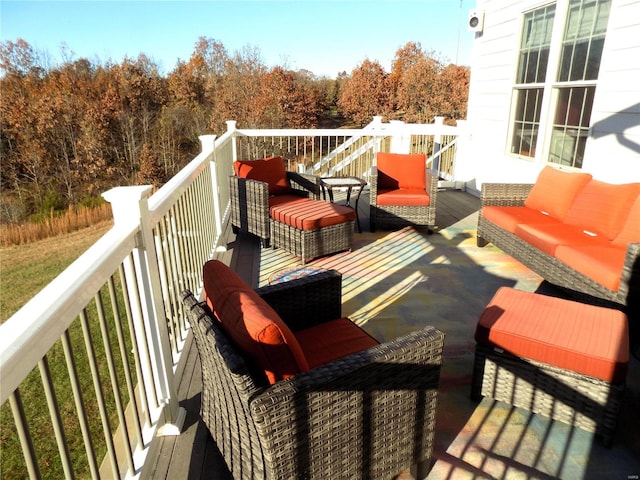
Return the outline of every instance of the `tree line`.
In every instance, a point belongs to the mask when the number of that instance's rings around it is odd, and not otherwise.
[[[226,120],[236,120],[239,128],[313,128],[368,124],[374,115],[410,122],[430,123],[437,114],[450,121],[465,118],[469,78],[469,68],[445,63],[416,43],[411,41],[396,52],[390,72],[386,72],[378,61],[366,59],[349,73],[343,72],[334,79],[316,76],[308,70],[293,71],[283,66],[266,67],[258,48],[250,47],[231,53],[216,39],[200,37],[188,61],[179,61],[168,74],[162,75],[157,64],[144,54],[115,63],[77,59],[63,48],[63,62],[55,66],[47,65],[47,55],[39,52],[22,39],[0,42],[0,219],[3,223],[22,221],[76,205],[89,206],[99,201],[101,193],[115,185],[144,184],[162,185],[200,152],[199,135],[210,133],[219,135],[226,131]]]

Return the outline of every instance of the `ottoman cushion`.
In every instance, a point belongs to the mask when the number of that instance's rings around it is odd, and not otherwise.
[[[475,336],[477,342],[501,349],[517,357],[529,359],[597,378],[613,383],[624,383],[629,359],[628,327],[626,315],[618,310],[593,306],[533,293],[503,287],[498,290],[478,321]]]
[[[279,222],[301,230],[314,230],[351,221],[355,221],[356,217],[354,209],[352,208],[320,200],[304,199],[297,199],[294,201],[279,203],[272,203],[270,207],[270,217]]]

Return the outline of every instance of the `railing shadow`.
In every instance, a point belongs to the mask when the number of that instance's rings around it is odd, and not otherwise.
[[[421,231],[401,232],[379,231],[375,234],[357,234],[353,251],[315,260],[311,264],[343,272],[343,313],[349,316],[382,341],[427,324],[446,332],[444,359],[440,381],[435,443],[435,458],[463,469],[482,478],[481,469],[465,461],[462,454],[454,462],[450,450],[470,422],[483,413],[484,402],[479,406],[469,400],[474,346],[473,333],[477,319],[497,289],[506,285],[526,290],[549,289],[548,285],[539,286],[540,278],[495,248],[476,249],[473,219],[461,223],[449,218],[447,222],[439,222],[437,234],[431,235]],[[257,285],[269,277],[267,272],[296,265],[295,258],[279,256],[277,251],[263,249],[259,269],[254,269],[253,282]],[[485,449],[486,461],[506,462],[516,471],[544,478],[546,474],[512,456],[493,450],[491,446]],[[543,444],[538,446],[535,455],[542,456],[545,444],[552,444],[558,440],[551,421],[542,435]],[[569,436],[559,463],[566,462],[573,439]],[[585,472],[600,470],[587,453]],[[519,439],[514,452],[530,448],[527,440]],[[488,422],[497,407],[490,404],[483,421]],[[466,445],[475,449],[473,435]],[[413,297],[419,300],[406,303]],[[535,418],[529,417],[527,422],[533,422]],[[480,432],[480,424],[475,434]]]

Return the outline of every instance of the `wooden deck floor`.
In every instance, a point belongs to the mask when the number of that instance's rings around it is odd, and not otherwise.
[[[148,474],[155,479],[187,479],[214,478],[218,480],[232,479],[216,446],[199,416],[201,384],[201,373],[195,345],[189,336],[177,374],[179,379],[178,392],[182,407],[188,411],[183,432],[179,437],[158,437],[150,453],[157,458],[150,463],[155,466]],[[219,254],[218,258],[228,264],[244,279],[256,288],[259,277],[259,244],[256,239],[245,236],[237,237],[228,229],[228,251]],[[438,201],[437,224],[440,229],[454,223],[479,209],[479,199],[469,194],[452,190],[439,191]],[[359,203],[359,216],[363,230],[367,230],[369,225],[368,197],[365,191]]]
[[[199,362],[195,346],[189,337],[177,374],[179,379],[178,394],[182,405],[188,411],[183,432],[179,437],[160,437],[155,439],[148,462],[154,466],[151,470],[144,472],[145,477],[157,479],[198,479],[202,478],[226,480],[231,478],[215,444],[199,417],[201,382]],[[236,237],[229,231],[228,251],[219,254],[219,258],[229,265],[256,288],[260,279],[259,264],[259,244],[256,239],[244,236]],[[454,224],[479,209],[479,199],[467,193],[453,190],[441,190],[438,199],[437,226],[441,229]],[[368,199],[365,192],[360,201],[359,214],[363,230],[368,230]],[[440,440],[448,445],[453,439],[448,437]],[[626,472],[630,475],[640,474],[640,466],[638,470]],[[483,478],[487,478],[480,469],[477,473]],[[456,478],[450,476],[442,478]]]

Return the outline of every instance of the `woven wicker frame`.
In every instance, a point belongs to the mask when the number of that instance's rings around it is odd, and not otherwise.
[[[436,208],[437,200],[438,180],[437,176],[427,172],[427,191],[430,197],[430,204],[427,206],[409,206],[377,205],[378,177],[377,168],[373,166],[369,180],[370,186],[370,221],[371,231],[375,231],[376,227],[394,229],[406,226],[425,226],[431,231],[434,229],[436,221]]]
[[[235,479],[334,478],[388,478],[430,458],[433,448],[436,408],[444,335],[432,326],[269,386],[259,377],[252,376],[249,367],[217,325],[206,305],[198,303],[191,293],[185,292],[183,300],[200,357],[203,383],[201,415]],[[297,323],[291,328],[300,328],[323,322],[323,312],[334,314],[340,311],[340,273],[330,271],[257,290],[284,318],[295,318]],[[335,296],[328,306],[327,298]]]
[[[310,259],[351,249],[353,241],[354,229],[354,221],[346,222],[313,230],[300,230],[283,223],[278,222],[271,219],[270,223],[271,229],[271,239],[274,247],[281,248],[296,256],[300,257],[303,264]]]
[[[353,241],[354,221],[344,223],[310,231],[297,229],[271,219],[269,212],[269,204],[268,183],[244,179],[231,175],[230,180],[231,214],[231,222],[235,232],[241,231],[250,233],[260,238],[263,247],[267,247],[272,244],[274,248],[281,248],[301,258],[303,264],[310,259],[351,249]],[[286,172],[294,194],[316,200],[320,200],[320,177],[292,172]]]
[[[230,216],[232,226],[236,232],[241,231],[255,235],[261,239],[261,243],[265,247],[270,246],[271,229],[269,211],[269,202],[268,183],[240,178],[236,176],[230,176],[229,179],[231,211]],[[292,172],[286,172],[292,189],[293,194],[314,199],[320,199],[320,177]]]
[[[471,398],[478,401],[484,395],[495,399],[600,435],[605,445],[610,446],[613,440],[617,419],[625,389],[625,384],[612,384],[606,381],[542,363],[516,357],[506,352],[499,352],[488,346],[477,343],[474,363]]]
[[[551,283],[564,288],[578,295],[574,295],[578,300],[582,296],[586,296],[584,300],[600,299],[622,305],[627,305],[630,298],[630,292],[640,293],[640,243],[629,244],[617,292],[610,290],[586,276],[576,271],[564,263],[534,247],[514,234],[503,229],[484,218],[481,209],[478,220],[477,239],[478,246],[484,246],[488,242],[492,243]],[[482,187],[481,206],[488,206],[493,205],[500,206],[523,206],[533,184],[488,184],[484,183]]]

